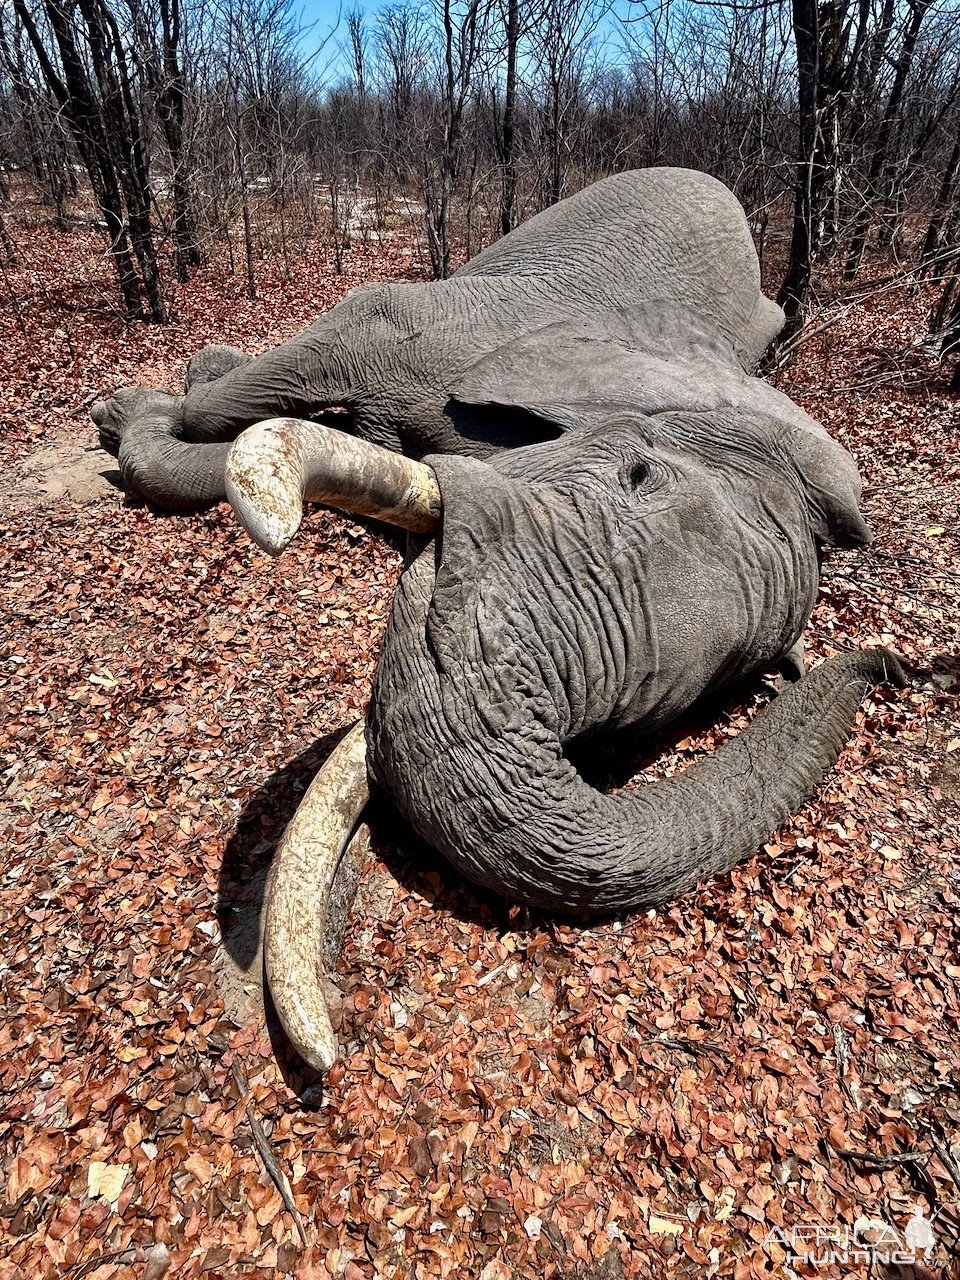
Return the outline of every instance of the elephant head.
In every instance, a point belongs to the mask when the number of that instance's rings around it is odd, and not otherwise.
[[[778,698],[740,737],[676,777],[618,796],[602,795],[584,780],[567,758],[567,748],[613,728],[665,725],[702,695],[781,661],[794,651],[815,599],[822,544],[858,545],[868,536],[856,506],[857,474],[844,450],[821,431],[753,410],[601,415],[595,420],[557,438],[481,461],[435,454],[419,464],[295,420],[271,423],[243,435],[227,464],[231,499],[256,541],[276,554],[295,532],[303,495],[381,516],[430,537],[402,575],[379,661],[366,728],[366,768],[420,834],[466,876],[517,901],[574,914],[616,913],[657,904],[751,853],[817,785],[840,751],[864,691],[878,679],[900,679],[896,659],[876,648],[824,662]],[[316,939],[336,858],[366,793],[357,777],[346,783],[345,759],[363,771],[362,741],[356,733],[296,816],[281,848],[268,915],[266,964],[278,1013],[302,1056],[328,1067],[336,1050],[316,976]]]

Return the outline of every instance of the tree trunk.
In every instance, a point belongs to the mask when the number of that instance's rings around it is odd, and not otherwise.
[[[904,93],[923,19],[928,11],[931,0],[911,0],[911,17],[896,64],[894,79],[883,115],[867,179],[863,202],[855,225],[850,248],[844,270],[844,278],[849,281],[855,278],[860,268],[872,218],[871,200],[880,192],[888,195],[894,181],[894,173],[889,163],[890,144],[900,123],[900,112]]]
[[[106,226],[125,313],[131,319],[146,319],[141,287],[146,294],[150,318],[158,322],[166,319],[159,272],[150,222],[149,172],[138,109],[133,92],[123,43],[115,19],[101,0],[78,0],[87,47],[82,53],[77,42],[79,27],[72,9],[69,13],[58,0],[43,0],[44,11],[62,69],[62,76],[53,62],[46,38],[40,33],[24,0],[13,0],[15,12],[33,48],[45,81],[56,99],[86,169]],[[96,72],[99,95],[88,74],[88,66]]]
[[[93,63],[99,82],[101,107],[114,168],[122,189],[128,217],[131,243],[138,262],[152,321],[162,323],[167,319],[150,219],[150,175],[138,110],[134,101],[126,55],[116,21],[103,0],[76,0],[86,23]]]
[[[801,327],[803,309],[810,287],[816,241],[815,220],[819,216],[824,178],[818,120],[819,42],[817,0],[793,0],[793,21],[796,49],[798,83],[799,153],[795,182],[793,225],[787,269],[777,298],[788,320],[780,337],[781,342]]]
[[[922,278],[929,271],[936,272],[935,260],[941,247],[941,240],[944,223],[957,192],[960,181],[960,132],[958,134],[942,177],[921,252],[917,278]]]
[[[124,312],[128,318],[142,320],[145,316],[138,278],[124,217],[123,201],[101,115],[73,36],[73,30],[55,0],[45,0],[45,9],[60,56],[65,76],[61,79],[48,55],[46,46],[23,0],[14,0],[14,8],[30,40],[47,83],[59,102],[91,181],[95,197],[107,227],[111,254],[117,272]]]
[[[940,351],[942,357],[947,357],[960,355],[960,262],[955,262],[952,272],[948,278],[932,320],[931,327],[934,332],[942,331]],[[960,360],[954,369],[950,385],[951,392],[960,392]]]
[[[519,0],[507,0],[505,31],[506,41],[506,63],[503,116],[500,133],[500,143],[502,174],[500,214],[500,227],[503,234],[509,233],[516,224],[516,201],[517,179],[516,146],[517,84],[517,64],[519,40]]]
[[[2,249],[7,265],[12,266],[16,266],[18,261],[18,256],[16,246],[11,236],[7,226],[4,211],[0,208],[0,249]]]
[[[818,255],[831,236],[837,236],[836,217],[830,217],[830,195],[838,206],[841,177],[841,146],[843,118],[866,42],[870,0],[859,0],[856,10],[844,0],[793,0],[793,25],[796,49],[800,130],[793,227],[787,270],[778,297],[788,320],[778,341],[782,342],[800,329]]]
[[[241,196],[241,213],[242,217],[247,296],[251,301],[257,299],[250,204],[242,137],[243,115],[234,91],[234,112],[235,116],[234,137],[234,154]]]
[[[940,335],[940,353],[943,358],[960,353],[960,249],[958,249],[958,257],[953,260],[949,270],[945,271],[945,282],[939,299],[930,316],[930,334]],[[960,389],[958,385],[960,364],[955,371],[951,387],[954,390]]]
[[[173,233],[176,279],[186,281],[190,268],[199,265],[203,258],[196,236],[192,211],[184,134],[186,86],[179,58],[180,20],[179,0],[160,0],[160,11],[162,30],[162,56],[163,72],[159,85],[155,86],[157,109],[169,153],[172,173]]]

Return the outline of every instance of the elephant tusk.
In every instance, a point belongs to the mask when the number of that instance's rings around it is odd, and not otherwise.
[[[239,519],[258,546],[274,556],[281,552],[295,534],[301,521],[304,500],[317,501],[352,513],[373,517],[417,533],[433,533],[441,524],[442,504],[438,485],[431,467],[373,444],[306,420],[278,418],[261,422],[245,430],[232,445],[226,463],[226,491]]]
[[[277,846],[266,895],[263,953],[267,983],[278,1017],[292,1045],[303,1060],[320,1071],[328,1071],[339,1054],[325,999],[321,941],[329,925],[329,900],[337,869],[368,798],[364,721],[359,721],[341,741],[312,782]]]

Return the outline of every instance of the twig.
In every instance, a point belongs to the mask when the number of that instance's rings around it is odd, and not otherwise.
[[[823,576],[825,580],[833,581],[842,580],[861,593],[915,621],[924,621],[904,612],[887,596],[897,595],[912,599],[933,611],[942,611],[942,606],[929,604],[930,590],[924,595],[900,586],[875,583],[856,578],[851,574],[841,571],[831,570],[829,575],[825,572]],[[952,598],[953,593],[948,593],[944,587],[939,589]],[[944,619],[932,619],[937,622]]]
[[[854,309],[855,303],[850,303],[812,328],[805,326],[776,350],[772,360],[765,366],[764,371],[767,375],[782,371],[792,363],[797,351],[820,334],[843,320]]]
[[[717,1045],[703,1043],[686,1039],[665,1036],[645,1039],[637,1042],[640,1047],[653,1047],[658,1046],[690,1054],[695,1057],[708,1057],[712,1054],[719,1053],[722,1057],[722,1051]]]
[[[929,1137],[939,1160],[957,1187],[960,1188],[960,1171],[947,1146],[938,1136],[930,1133]]]
[[[507,963],[502,963],[480,978],[475,984],[477,988],[484,987],[496,979],[507,967]]]
[[[835,300],[836,311],[811,328],[808,323],[789,339],[776,349],[766,371],[770,373],[779,372],[790,364],[799,348],[848,317],[857,307],[886,293],[911,287],[916,290],[915,266],[901,272],[872,281],[855,291],[841,296],[842,300]],[[956,255],[956,249],[952,246],[945,256],[949,258]],[[926,341],[935,340],[938,335],[930,334]]]
[[[943,578],[960,583],[960,575],[947,569],[938,567],[931,559],[907,554],[897,554],[875,547],[864,548],[865,554],[869,557],[877,558],[904,566],[913,572],[922,572],[936,578]]]
[[[415,1090],[409,1089],[401,1112],[396,1122],[395,1127],[398,1132],[413,1102],[415,1095]]]
[[[837,394],[843,393],[858,392],[896,381],[904,388],[926,384],[930,379],[930,374],[919,375],[911,379],[906,379],[900,371],[893,370],[855,384],[830,386],[819,390],[804,390],[803,394],[806,399],[820,399]]]
[[[306,1248],[307,1240],[301,1216],[294,1200],[288,1179],[279,1166],[265,1133],[256,1115],[252,1101],[247,1105],[246,1114],[256,1148],[270,1177],[279,1193],[288,1212],[294,1221],[302,1246]]]
[[[241,1097],[246,1094],[249,1086],[248,1080],[244,1071],[238,1059],[235,1059],[231,1067],[231,1076],[238,1091]]]
[[[929,1152],[920,1150],[891,1153],[886,1155],[853,1149],[833,1148],[836,1154],[845,1159],[856,1160],[880,1169],[889,1169],[921,1162],[929,1158]]]
[[[883,481],[871,480],[868,489],[870,494],[880,490],[895,489],[900,496],[911,496],[917,493],[929,493],[930,489],[929,482],[915,485],[905,485],[899,480]],[[873,551],[873,547],[857,549],[858,554]]]

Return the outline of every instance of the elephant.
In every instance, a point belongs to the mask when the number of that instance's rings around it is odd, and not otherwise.
[[[703,174],[658,168],[611,177],[533,218],[442,283],[361,288],[295,340],[251,362],[223,348],[203,352],[184,399],[163,392],[127,391],[93,412],[142,495],[184,505],[225,492],[257,544],[278,555],[295,535],[306,499],[381,518],[409,531],[409,547],[379,658],[366,722],[349,733],[307,793],[278,847],[266,911],[265,960],[274,1005],[294,1046],[309,1063],[326,1070],[337,1052],[318,974],[318,937],[324,933],[333,874],[371,783],[389,796],[414,830],[468,879],[535,908],[587,917],[654,907],[751,854],[818,785],[844,745],[863,694],[877,682],[905,680],[896,657],[880,647],[842,654],[804,673],[801,638],[815,603],[824,548],[867,545],[856,464],[847,451],[786,397],[749,372],[782,323],[782,312],[760,292],[758,264],[743,211],[730,192]],[[675,776],[620,795],[602,795],[571,764],[570,751],[621,729],[655,733],[706,696],[776,667],[794,681],[735,739]],[[333,405],[350,408],[352,435],[315,421]]]

